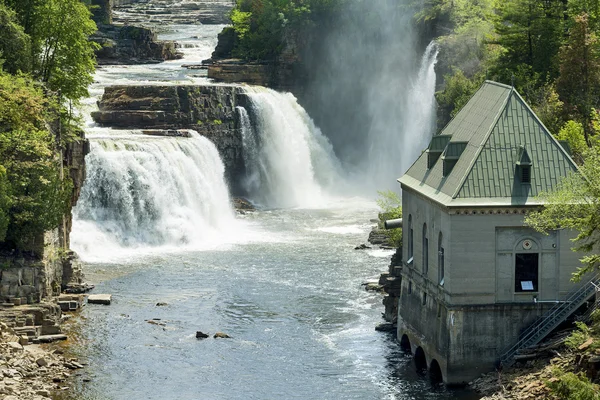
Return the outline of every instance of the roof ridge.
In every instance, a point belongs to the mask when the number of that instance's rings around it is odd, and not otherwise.
[[[472,159],[465,173],[462,177],[455,191],[452,196],[454,200],[458,195],[462,189],[469,175],[480,156],[485,144],[487,143],[493,131],[497,124],[499,119],[505,110],[509,101],[512,96],[516,91],[513,87],[495,82],[491,81],[486,81],[486,83],[494,84],[503,88],[510,89],[510,93],[506,98],[503,103],[488,130],[481,144],[479,144],[478,149],[475,155]]]

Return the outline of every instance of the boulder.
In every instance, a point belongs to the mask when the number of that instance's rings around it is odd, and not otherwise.
[[[232,337],[227,334],[222,332],[218,332],[214,334],[213,338],[217,339],[218,338],[230,338]]]
[[[200,331],[197,331],[196,334],[196,338],[199,339],[204,339],[209,337],[209,335]]]

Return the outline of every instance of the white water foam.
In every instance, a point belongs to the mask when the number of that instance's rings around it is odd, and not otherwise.
[[[265,206],[281,208],[295,207],[308,208],[319,208],[331,201],[332,195],[341,185],[341,169],[331,145],[291,93],[279,93],[269,89],[257,87],[250,87],[245,90],[251,103],[250,112],[238,106],[242,126],[243,141],[247,174],[243,184],[253,200]]]
[[[113,135],[100,136],[92,140],[92,151],[87,157],[87,178],[77,205],[74,211],[73,248],[83,256],[110,256],[120,249],[165,246],[194,248],[215,246],[239,236],[240,221],[235,219],[224,177],[224,167],[214,143],[196,133],[190,138],[160,138],[143,136],[133,131],[112,131]]]

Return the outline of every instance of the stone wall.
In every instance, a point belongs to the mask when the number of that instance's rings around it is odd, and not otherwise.
[[[242,140],[239,121],[235,108],[246,104],[246,97],[239,86],[212,85],[182,85],[180,86],[113,86],[107,87],[99,104],[99,111],[92,113],[93,120],[101,125],[121,129],[148,129],[157,130],[192,129],[214,142],[225,165],[227,181],[231,184],[243,169]],[[232,186],[232,191],[236,193],[236,188]]]

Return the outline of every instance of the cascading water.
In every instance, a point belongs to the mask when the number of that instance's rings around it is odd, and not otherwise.
[[[307,69],[311,71],[305,84],[302,100],[308,112],[331,141],[337,155],[361,192],[372,194],[377,190],[388,189],[399,190],[396,179],[402,175],[424,148],[423,144],[430,138],[435,114],[430,106],[434,100],[435,75],[430,73],[437,57],[433,44],[423,55],[419,36],[414,26],[418,3],[410,0],[345,1],[334,24],[327,25],[316,43],[302,56]]]
[[[245,108],[238,107],[242,128],[246,175],[243,183],[251,199],[261,204],[271,207],[303,207],[307,208],[323,206],[335,189],[339,188],[341,181],[340,168],[330,143],[323,135],[306,112],[297,102],[295,97],[289,93],[280,93],[264,88],[247,88],[246,92],[251,104],[250,114]]]
[[[438,49],[436,42],[431,42],[422,57],[418,73],[408,92],[406,106],[402,113],[404,120],[398,131],[389,129],[379,141],[375,140],[372,142],[380,144],[374,147],[370,159],[379,164],[375,167],[375,171],[385,171],[390,165],[388,156],[394,152],[403,156],[394,158],[399,165],[394,165],[390,173],[396,173],[398,177],[410,167],[418,155],[426,148],[435,129],[436,104],[434,95],[436,82],[435,66],[437,61]]]
[[[197,246],[211,241],[235,222],[224,177],[224,167],[214,143],[196,133],[190,138],[157,138],[129,132],[124,134],[97,137],[92,139],[91,153],[87,157],[87,177],[75,212],[75,232],[73,247],[84,255],[106,246],[129,247],[172,245],[177,246]]]

